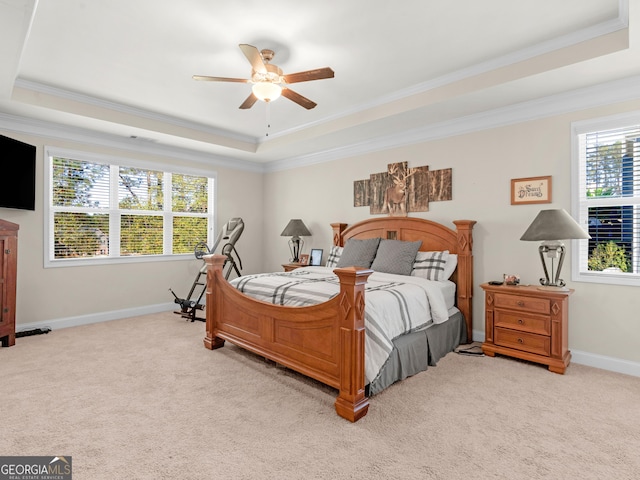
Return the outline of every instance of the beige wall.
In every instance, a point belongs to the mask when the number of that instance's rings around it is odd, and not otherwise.
[[[429,212],[412,215],[450,224],[453,219],[472,219],[478,222],[474,231],[475,273],[474,332],[477,339],[483,336],[483,298],[479,283],[499,278],[506,272],[520,274],[523,283],[536,284],[542,272],[535,243],[518,241],[521,235],[541,208],[570,208],[571,122],[640,109],[638,101],[558,116],[339,160],[327,163],[264,174],[214,167],[218,180],[218,227],[231,217],[240,216],[245,220],[246,229],[238,245],[245,273],[278,270],[290,257],[286,238],[279,235],[291,218],[302,218],[314,236],[305,239],[304,253],[313,248],[323,248],[326,258],[331,242],[330,222],[352,223],[370,217],[367,207],[353,207],[353,182],[385,170],[388,163],[407,160],[410,166],[428,165],[432,169],[453,168],[453,201],[431,203]],[[182,295],[186,294],[201,263],[196,260],[86,267],[43,268],[43,213],[42,204],[43,146],[47,145],[145,160],[178,164],[175,158],[163,158],[23,135],[10,134],[15,138],[38,146],[38,177],[37,210],[32,212],[0,208],[0,217],[20,225],[19,250],[17,324],[41,323],[78,316],[96,316],[102,313],[172,303],[169,286]],[[575,291],[570,303],[569,345],[573,351],[640,363],[640,331],[636,319],[640,301],[636,288],[571,282],[570,257],[563,270],[563,277]],[[510,178],[553,175],[553,204],[510,206]],[[205,164],[184,162],[185,166],[204,169]]]
[[[331,244],[330,222],[352,223],[370,217],[368,207],[353,207],[353,182],[385,170],[388,163],[407,160],[410,167],[427,165],[432,169],[453,168],[453,201],[431,203],[429,212],[411,215],[450,224],[453,219],[472,219],[478,222],[474,230],[475,273],[474,300],[474,334],[479,340],[484,337],[483,296],[479,284],[492,279],[500,279],[504,273],[520,274],[522,283],[536,284],[543,274],[535,242],[524,242],[519,239],[539,210],[545,208],[563,208],[570,212],[571,122],[640,109],[640,101],[548,118],[379,152],[265,175],[265,268],[275,270],[290,257],[285,238],[279,236],[289,218],[301,217],[314,235],[306,239],[305,254],[311,248],[323,248],[326,254]],[[563,278],[575,292],[570,301],[569,346],[573,350],[636,362],[640,362],[640,333],[636,312],[640,311],[640,296],[634,287],[571,282],[570,258],[563,268]],[[553,204],[511,206],[510,201],[510,179],[546,175],[553,176]]]
[[[167,261],[99,266],[43,268],[43,197],[44,145],[161,163],[179,164],[199,170],[217,172],[217,219],[219,227],[232,217],[242,217],[246,225],[245,231],[237,245],[246,272],[256,272],[262,269],[262,254],[260,238],[262,227],[262,215],[255,205],[260,205],[262,194],[262,174],[208,166],[202,163],[181,162],[173,158],[165,158],[69,142],[63,142],[12,133],[0,132],[8,136],[37,146],[37,194],[35,212],[0,208],[0,218],[19,224],[19,234],[16,321],[18,331],[21,324],[44,323],[81,316],[89,317],[111,312],[171,304],[174,298],[168,290],[171,286],[179,296],[186,296],[202,263],[193,257],[185,261]]]

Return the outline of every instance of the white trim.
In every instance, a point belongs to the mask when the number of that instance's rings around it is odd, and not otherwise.
[[[279,171],[327,162],[387,149],[500,127],[580,110],[640,99],[640,75],[521,103],[423,127],[417,128],[367,141],[305,155],[262,163],[218,156],[181,148],[136,141],[94,131],[0,113],[0,129],[23,134],[30,134],[55,139],[62,139],[182,160],[188,160],[207,165],[260,173]],[[637,112],[607,117],[623,119],[640,116]],[[575,122],[576,128],[591,121]]]
[[[483,330],[475,330],[475,328],[472,332],[472,340],[475,342],[484,342],[485,338],[485,331]]]
[[[580,145],[579,136],[595,132],[616,129],[640,124],[640,110],[580,121],[571,122],[571,214],[580,224],[582,204],[581,199],[581,193],[580,174],[581,165],[580,160]],[[581,257],[581,249],[579,243],[587,240],[571,240],[571,278],[574,282],[597,283],[602,284],[632,286],[640,286],[640,274],[624,273],[620,274],[606,272],[586,271],[582,270],[586,265]],[[617,197],[610,199],[601,199],[597,205],[591,206],[616,205],[621,204],[621,199]],[[640,200],[637,196],[625,198],[625,203],[632,204],[638,204]],[[582,226],[586,228],[586,222],[582,222]]]
[[[629,0],[618,0],[618,17],[541,43],[404,89],[338,114],[270,135],[269,139],[239,134],[170,116],[69,91],[19,78],[15,82],[16,86],[33,91],[150,119],[168,124],[242,141],[255,146],[282,137],[355,114],[361,114],[367,110],[398,100],[523,61],[627,28],[629,24]],[[257,172],[271,172],[331,161],[372,151],[371,144],[366,142],[296,157],[263,163],[229,158],[176,147],[166,146],[94,132],[75,127],[63,127],[31,119],[28,131],[17,129],[16,120],[21,118],[0,114],[0,128],[21,133],[28,133],[55,138],[63,138],[119,148],[140,152],[207,163],[237,170],[245,170]],[[576,91],[582,93],[582,99],[571,99],[573,93],[557,95],[505,108],[470,116],[462,120],[466,128],[457,120],[437,124],[397,135],[389,135],[374,142],[377,150],[426,141],[528,120],[593,106],[629,100],[625,95],[625,88],[620,89],[615,82],[595,87],[596,92],[586,89]],[[637,77],[632,77],[629,81],[639,90]],[[482,124],[491,117],[495,120],[493,124]],[[514,119],[508,118],[515,113],[519,115]],[[533,109],[524,115],[523,109]],[[635,92],[634,98],[640,97],[640,93]],[[10,120],[3,123],[3,116]]]
[[[319,125],[325,124],[393,102],[483,74],[498,69],[517,64],[521,62],[628,28],[628,0],[618,0],[618,17],[514,52],[458,70],[389,94],[334,115],[273,134],[268,137],[255,137],[217,128],[171,116],[71,91],[21,78],[15,79],[15,87],[83,104],[115,111],[167,124],[247,143],[255,146]]]
[[[165,303],[125,309],[49,320],[16,325],[16,332],[25,331],[40,328],[48,328],[54,330],[91,324],[169,311],[178,309],[175,303]],[[640,362],[636,362],[572,349],[572,363],[578,364],[624,374],[640,377]],[[478,330],[473,330],[473,341],[484,342],[484,331]]]
[[[44,150],[45,157],[60,157],[113,165],[119,165],[144,169],[164,171],[179,174],[185,174],[197,176],[217,177],[217,173],[215,169],[211,168],[198,168],[137,159],[132,157],[89,152],[82,150],[63,148],[45,145]]]
[[[52,319],[48,321],[42,321],[16,325],[16,332],[26,331],[38,328],[47,328],[54,330],[85,325],[126,318],[169,311],[177,308],[175,303],[164,303],[162,304],[150,305],[139,307],[134,307],[126,309],[95,313],[86,315],[71,317]]]
[[[572,362],[578,364],[629,375],[640,377],[640,362],[636,362],[587,352],[572,350]]]
[[[575,135],[590,133],[603,130],[607,130],[625,127],[634,124],[640,123],[640,111],[632,111],[613,115],[580,121],[576,121],[571,123],[572,133]],[[640,79],[640,77],[636,77],[635,78]]]
[[[106,100],[75,92],[28,80],[20,78],[16,78],[15,87],[21,88],[35,92],[60,98],[83,104],[115,111],[130,115],[149,119],[158,122],[239,141],[251,144],[256,144],[256,138],[251,136],[238,133],[189,121],[179,118],[111,101]]]
[[[381,97],[338,114],[283,131],[258,140],[259,143],[266,143],[273,140],[311,127],[320,125],[353,115],[399,100],[416,95],[501,68],[516,64],[545,54],[565,48],[625,29],[629,27],[628,0],[618,0],[618,17],[562,36],[545,41],[527,48],[461,69],[439,77],[412,86]]]
[[[217,171],[210,169],[200,169],[189,167],[184,167],[116,156],[49,146],[44,145],[44,191],[43,200],[44,222],[43,248],[44,252],[44,268],[75,267],[129,263],[139,263],[193,260],[192,254],[181,254],[165,253],[156,255],[120,256],[120,237],[116,236],[112,239],[110,246],[110,253],[108,257],[73,258],[69,259],[54,259],[53,242],[54,235],[53,226],[53,210],[51,206],[52,170],[52,157],[61,157],[110,165],[112,170],[111,178],[117,178],[113,171],[118,166],[132,167],[208,178],[208,211],[206,215],[207,221],[207,243],[211,243],[215,233],[217,217],[217,198],[211,196],[217,182]],[[109,213],[110,232],[120,231],[119,220],[120,210],[104,210],[105,214]],[[163,212],[154,211],[150,212],[137,211],[133,214],[147,214],[173,218],[174,212],[167,210],[165,202],[165,208]],[[167,229],[171,227],[171,222],[164,223],[170,227],[163,227],[163,251],[168,253],[167,244],[171,245],[171,238],[167,239]],[[115,190],[110,193],[111,198],[118,198],[116,185],[112,181],[109,187]],[[201,214],[190,214],[185,212],[186,216],[206,217]]]
[[[91,130],[78,127],[68,126],[56,123],[8,114],[0,112],[0,129],[10,132],[37,136],[56,140],[60,139],[93,145],[119,149],[132,152],[158,156],[170,159],[185,160],[212,166],[254,172],[263,172],[262,165],[253,162],[230,157],[226,157],[185,148],[149,142]]]
[[[265,165],[265,172],[274,172],[332,161],[352,156],[361,155],[388,149],[501,127],[581,110],[634,100],[640,98],[640,75],[559,94],[549,96],[471,115],[401,132],[338,148],[270,162]],[[635,114],[623,114],[622,116],[640,115],[637,111]]]

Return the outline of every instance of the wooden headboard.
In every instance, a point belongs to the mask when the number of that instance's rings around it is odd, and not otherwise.
[[[428,220],[410,217],[384,217],[365,220],[350,226],[344,223],[333,223],[333,244],[337,246],[343,246],[349,238],[365,239],[381,237],[379,238],[407,241],[422,241],[420,251],[440,251],[447,250],[451,253],[458,255],[458,264],[456,270],[450,279],[457,284],[456,305],[464,315],[467,329],[467,341],[471,343],[473,325],[472,312],[473,278],[472,229],[476,222],[471,220],[457,220],[452,222],[457,226],[455,230],[441,224]]]

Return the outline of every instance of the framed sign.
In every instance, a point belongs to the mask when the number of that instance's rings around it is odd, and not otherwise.
[[[534,177],[514,179],[511,180],[511,205],[532,204],[551,203],[552,199],[552,176],[543,176],[541,177]]]

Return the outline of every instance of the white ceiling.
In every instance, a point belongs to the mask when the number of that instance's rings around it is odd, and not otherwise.
[[[241,163],[280,165],[324,157],[388,139],[459,127],[490,112],[526,102],[560,99],[570,92],[616,81],[640,83],[639,40],[632,27],[640,24],[640,0],[401,0],[328,0],[310,3],[291,0],[253,1],[182,0],[176,3],[153,0],[0,0],[0,127],[25,121],[42,125],[61,125],[91,135],[178,150],[185,148]],[[237,108],[250,93],[250,84],[192,81],[192,74],[249,78],[252,69],[239,48],[241,42],[276,51],[273,62],[289,73],[330,66],[336,78],[293,84],[292,89],[319,104],[309,111],[282,97],[268,106],[258,101],[250,111]]]

